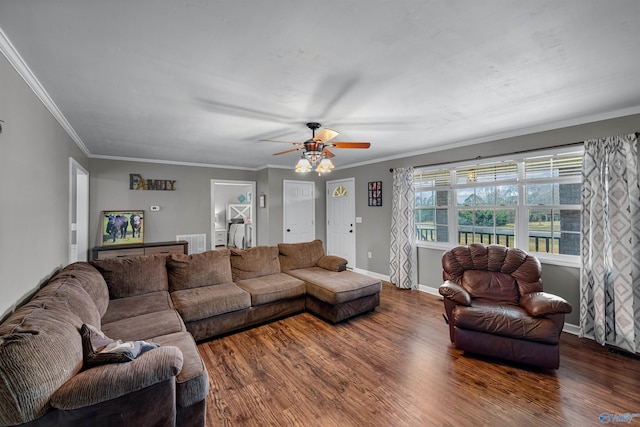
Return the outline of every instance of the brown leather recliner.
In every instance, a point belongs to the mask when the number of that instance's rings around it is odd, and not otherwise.
[[[572,311],[571,305],[561,297],[542,292],[541,267],[538,259],[522,250],[496,245],[473,244],[469,246],[458,246],[444,253],[442,260],[444,282],[439,288],[439,292],[444,298],[444,306],[449,325],[451,342],[459,349],[473,353],[490,356],[552,369],[559,368],[559,339],[564,323],[565,314]]]

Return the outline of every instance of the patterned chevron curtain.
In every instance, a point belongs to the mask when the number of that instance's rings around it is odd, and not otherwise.
[[[394,169],[393,177],[392,213],[391,226],[390,253],[390,281],[399,288],[408,289],[418,289],[417,274],[417,254],[415,240],[415,231],[414,218],[415,204],[414,171],[413,167]]]
[[[634,353],[640,351],[640,190],[638,184],[637,153],[637,135],[626,135],[586,141],[583,165],[582,202],[581,288],[580,297],[580,336],[593,336],[598,343],[613,345]]]

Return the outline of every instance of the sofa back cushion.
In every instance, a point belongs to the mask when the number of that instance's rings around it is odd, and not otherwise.
[[[77,279],[78,284],[91,296],[101,316],[105,315],[109,302],[109,293],[107,285],[104,278],[100,272],[90,264],[86,262],[78,262],[68,265],[54,276],[54,279],[66,277]]]
[[[231,282],[232,278],[230,260],[230,251],[226,248],[191,255],[179,254],[171,254],[167,260],[167,266],[169,282],[169,288],[171,292],[176,291]]]
[[[83,359],[81,338],[77,324],[80,319],[74,314],[56,307],[43,308],[41,302],[32,300],[17,310],[0,325],[0,425],[13,425],[28,422],[40,417],[50,410],[50,397],[66,382],[81,370]]]
[[[110,299],[115,299],[134,296],[157,291],[168,291],[168,281],[166,265],[166,255],[151,255],[149,256],[140,256],[128,258],[122,258],[100,259],[91,261],[91,263],[102,275],[107,283]]]
[[[497,272],[493,272],[482,270],[468,270],[463,273],[461,284],[470,294],[472,298],[482,301],[517,305],[519,300],[518,290],[515,278],[508,274]]]
[[[231,259],[232,277],[234,282],[236,281],[280,273],[279,251],[277,246],[259,246],[244,250],[231,248]]]
[[[284,272],[295,269],[312,267],[316,266],[319,260],[324,254],[323,244],[321,240],[316,239],[316,240],[309,242],[288,244],[282,243],[278,244],[281,271]]]
[[[74,314],[78,317],[78,321],[72,322],[77,326],[83,323],[88,323],[100,325],[101,315],[92,298],[81,285],[80,281],[73,277],[61,277],[55,276],[50,282],[39,291],[31,300],[32,304],[37,304],[41,307],[47,309],[55,309]]]
[[[525,295],[532,292],[539,292],[543,290],[541,276],[541,266],[539,260],[535,257],[518,248],[509,248],[499,245],[484,245],[475,243],[468,246],[457,246],[443,254],[442,262],[443,270],[443,279],[460,284],[464,273],[469,270],[476,270],[500,273],[511,275],[515,280],[517,284],[519,295]]]

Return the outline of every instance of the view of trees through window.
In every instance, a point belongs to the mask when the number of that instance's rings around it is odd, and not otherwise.
[[[480,243],[489,244],[496,243],[511,247],[519,247],[528,251],[568,255],[579,255],[580,228],[581,154],[574,153],[562,156],[549,156],[496,165],[418,172],[415,178],[416,195],[415,202],[416,237],[418,241],[461,244]],[[525,229],[526,237],[521,241],[519,236]]]

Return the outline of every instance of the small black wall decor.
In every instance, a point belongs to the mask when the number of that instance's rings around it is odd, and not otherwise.
[[[381,181],[368,182],[368,206],[382,206],[382,185]]]

